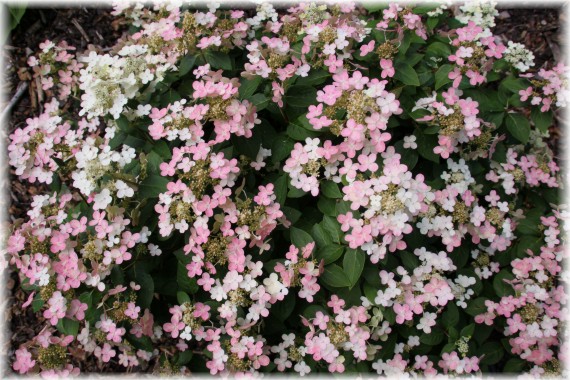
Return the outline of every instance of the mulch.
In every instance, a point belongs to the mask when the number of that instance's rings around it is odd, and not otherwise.
[[[38,51],[38,45],[47,39],[57,42],[64,40],[82,52],[91,44],[110,48],[125,31],[123,27],[115,22],[109,7],[79,7],[68,9],[53,8],[28,8],[18,27],[13,30],[4,50],[4,98],[10,100],[15,93],[27,61],[27,56]],[[567,43],[561,39],[560,27],[566,20],[565,15],[560,13],[562,8],[512,8],[498,6],[500,12],[494,32],[502,37],[505,43],[509,40],[525,44],[535,55],[536,69],[561,59],[561,47]],[[9,358],[21,344],[30,340],[37,334],[43,325],[42,317],[34,314],[30,308],[22,310],[20,306],[25,300],[24,292],[18,286],[19,280],[13,271],[9,277],[8,290],[9,294],[6,317],[10,324],[9,338],[10,336]],[[10,175],[11,188],[9,214],[11,221],[24,217],[33,196],[45,190],[40,186],[33,186],[19,181],[12,171]],[[40,111],[34,108],[29,94],[25,94],[13,109],[11,117],[5,128],[6,135],[14,129],[24,125],[27,118],[36,116]],[[89,372],[125,371],[119,365],[110,365],[100,369],[93,360],[86,359],[82,364],[82,371]],[[562,130],[557,124],[551,128],[551,145],[557,153]]]

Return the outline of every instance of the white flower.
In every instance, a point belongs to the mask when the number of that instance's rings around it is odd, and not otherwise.
[[[129,198],[133,196],[134,194],[134,190],[121,180],[117,180],[115,183],[115,186],[117,190],[117,197],[122,199],[123,198]]]
[[[534,54],[529,50],[522,44],[513,42],[514,41],[508,41],[508,46],[504,53],[504,57],[506,61],[510,63],[521,72],[526,72],[529,68],[534,66]]]
[[[271,274],[268,278],[264,279],[263,283],[265,287],[267,292],[272,295],[276,295],[280,293],[282,291],[287,290],[286,288],[283,284],[279,282],[278,275],[275,273],[271,273]]]
[[[102,210],[106,209],[108,205],[112,202],[112,198],[110,194],[111,194],[109,189],[105,188],[100,193],[95,195],[94,200],[93,209],[96,210]]]
[[[411,347],[419,346],[420,344],[419,336],[409,336],[407,345]]]
[[[151,244],[148,245],[149,252],[151,256],[160,256],[162,252],[160,248],[157,245]]]
[[[404,142],[403,147],[409,149],[416,149],[417,147],[416,141],[416,137],[415,135],[411,135],[409,136],[405,136],[404,138]]]
[[[463,24],[467,24],[471,21],[484,29],[494,27],[495,25],[495,17],[499,14],[495,7],[497,2],[493,1],[478,0],[476,1],[468,1],[464,6],[459,7],[460,11],[455,17]]]
[[[188,340],[188,341],[192,339],[192,335],[191,333],[192,331],[190,327],[188,326],[187,325],[181,334],[180,333],[180,338],[185,339],[183,340]]]
[[[309,366],[303,361],[302,361],[296,364],[295,363],[294,370],[297,372],[302,376],[303,376],[311,372],[311,370]]]

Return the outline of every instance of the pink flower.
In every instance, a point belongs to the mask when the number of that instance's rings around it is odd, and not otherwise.
[[[35,360],[32,360],[32,356],[30,352],[28,352],[26,348],[23,348],[16,350],[15,355],[16,355],[16,359],[12,366],[13,369],[21,374],[27,373],[29,370],[35,366]]]
[[[380,61],[380,65],[382,69],[381,76],[383,78],[389,77],[393,77],[395,74],[395,69],[394,69],[392,60],[385,59],[381,59]]]
[[[102,348],[98,346],[96,347],[94,353],[96,357],[101,358],[102,361],[106,363],[110,361],[110,359],[116,356],[116,351],[110,348],[112,347],[107,343],[105,343],[103,347],[104,348]]]
[[[365,56],[369,53],[373,51],[375,46],[375,41],[373,40],[372,39],[369,43],[360,47],[360,54],[361,56]]]

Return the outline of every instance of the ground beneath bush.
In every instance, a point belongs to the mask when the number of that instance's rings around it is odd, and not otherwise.
[[[73,9],[37,8],[27,10],[19,25],[13,32],[4,49],[4,86],[2,90],[7,104],[13,98],[23,80],[29,79],[26,61],[28,56],[38,50],[38,45],[47,39],[57,42],[64,40],[82,52],[91,44],[104,48],[113,46],[125,31],[110,13],[110,8],[99,7],[95,8],[78,7]],[[561,8],[513,8],[500,7],[495,34],[500,35],[503,40],[523,43],[535,54],[535,69],[543,67],[547,64],[561,59],[561,49],[567,42],[561,39],[560,26],[566,22],[566,15],[560,13]],[[5,317],[11,326],[6,336],[10,339],[9,347],[5,347],[9,359],[21,344],[28,341],[40,332],[43,322],[29,309],[22,310],[20,306],[25,300],[24,292],[18,287],[19,283],[15,273],[11,273],[9,279],[7,304]],[[20,182],[11,170],[9,196],[9,223],[24,217],[34,195],[42,192],[43,188]],[[26,118],[37,116],[40,111],[34,84],[27,87],[12,110],[10,120],[4,126],[4,135],[8,136],[14,129],[25,125]],[[125,371],[116,362],[99,369],[94,360],[82,360],[78,354],[77,363],[86,372],[102,372]],[[550,143],[561,163],[563,158],[558,155],[562,132],[557,123],[551,129],[552,137]],[[1,104],[2,111],[6,104]]]

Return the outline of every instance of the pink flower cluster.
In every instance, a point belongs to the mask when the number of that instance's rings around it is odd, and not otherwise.
[[[485,300],[486,312],[475,317],[475,322],[490,325],[497,323],[496,318],[502,318],[506,319],[505,335],[510,337],[509,341],[511,352],[536,365],[534,369],[536,374],[544,373],[544,369],[539,366],[555,358],[556,347],[560,346],[561,342],[557,330],[558,325],[567,319],[563,315],[564,310],[561,305],[566,297],[563,286],[552,283],[562,272],[562,261],[564,248],[561,244],[561,227],[556,216],[540,217],[545,228],[543,232],[544,244],[540,246],[540,252],[535,252],[529,249],[525,252],[529,255],[523,258],[515,258],[511,263],[514,279],[510,280],[502,279],[508,284],[512,285],[515,295],[503,296],[498,303],[491,300]]]
[[[406,166],[400,163],[400,155],[395,153],[394,149],[390,147],[387,151],[381,154],[383,161],[383,167],[378,176],[362,181],[355,181],[347,186],[343,187],[344,199],[350,203],[351,210],[356,211],[364,209],[360,217],[350,212],[338,216],[342,231],[347,232],[345,238],[350,248],[354,249],[360,247],[369,254],[372,263],[376,263],[383,258],[388,250],[392,252],[405,249],[406,245],[402,238],[413,230],[413,223],[417,216],[428,211],[428,202],[433,199],[433,194],[424,182],[423,175],[413,176]]]
[[[79,72],[83,66],[70,51],[73,52],[76,48],[67,44],[67,42],[63,40],[56,44],[50,40],[46,40],[38,46],[41,50],[38,56],[32,55],[28,60],[28,65],[33,68],[33,75],[38,81],[41,86],[41,90],[51,93],[57,94],[57,98],[64,101],[68,99],[72,93],[77,92],[79,81]]]

